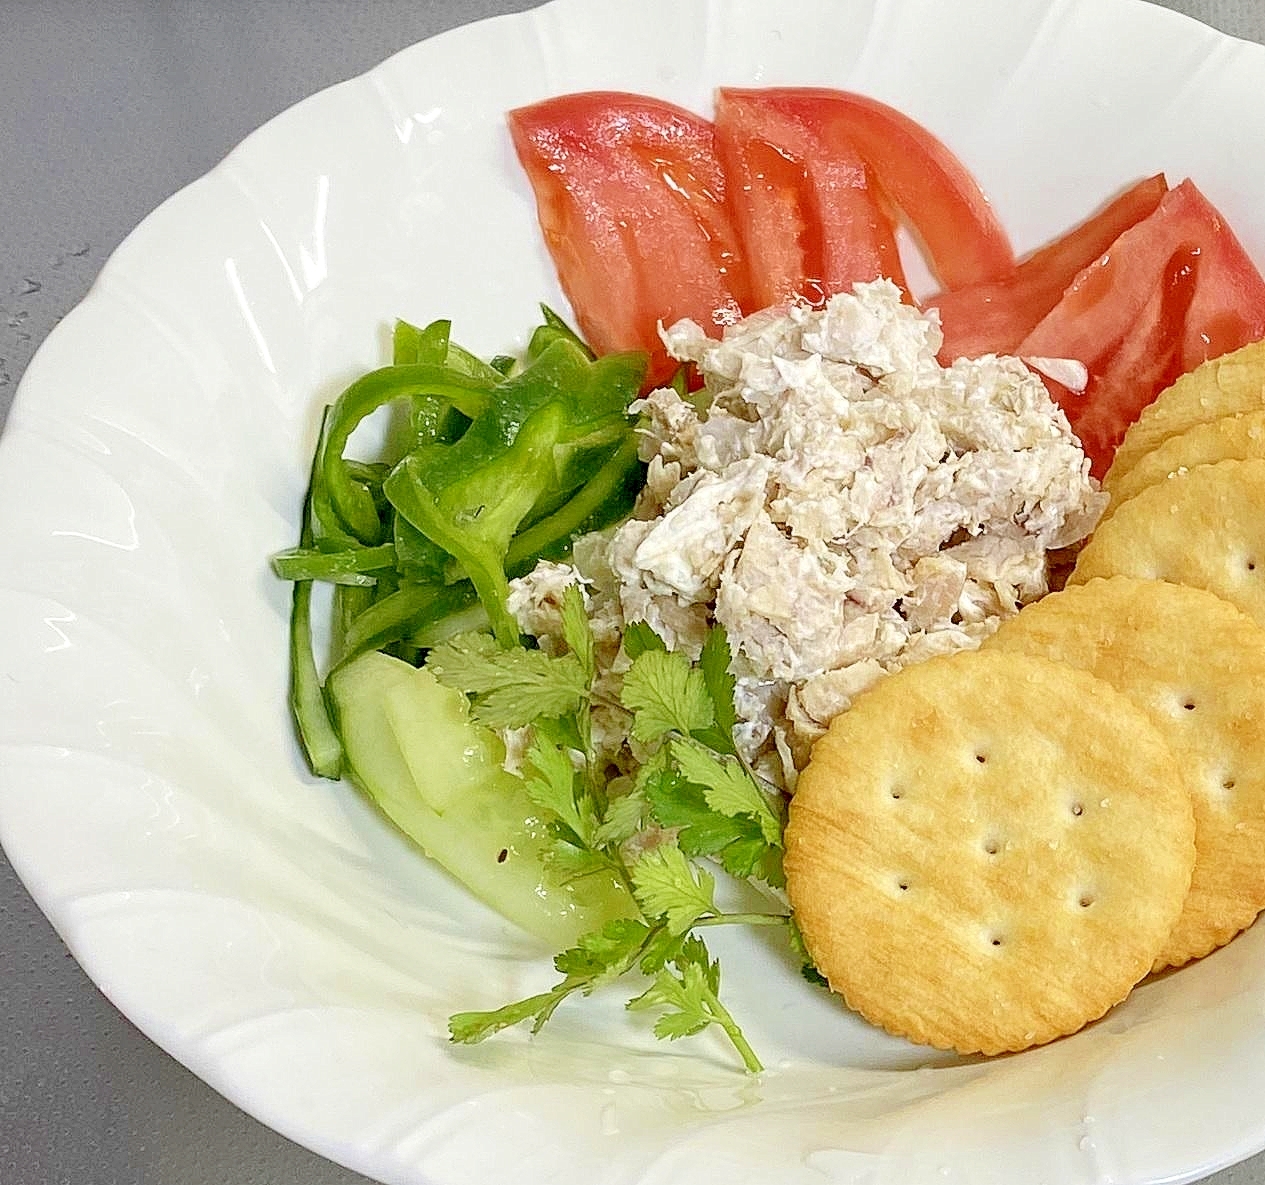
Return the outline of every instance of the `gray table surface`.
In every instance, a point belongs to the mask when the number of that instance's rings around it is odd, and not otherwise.
[[[306,95],[371,67],[390,53],[455,25],[533,5],[528,0],[25,0],[0,0],[0,420],[35,349],[62,316],[81,299],[106,258],[128,231],[165,197],[201,175],[252,129]],[[367,1181],[283,1139],[242,1113],[148,1041],[108,1003],[79,969],[4,859],[0,857],[0,1181],[7,1185],[351,1185]],[[1265,3],[1260,0],[1158,0],[1236,36],[1265,42]],[[1265,1185],[1264,1154],[1208,1178],[1219,1185]]]

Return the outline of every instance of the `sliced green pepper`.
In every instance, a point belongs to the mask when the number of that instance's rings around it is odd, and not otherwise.
[[[507,645],[517,640],[518,630],[505,605],[508,589],[504,561],[513,536],[538,507],[556,510],[559,491],[570,493],[600,467],[631,432],[625,409],[645,370],[641,355],[616,355],[591,363],[583,349],[561,335],[549,344],[531,365],[496,388],[495,398],[460,440],[449,446],[426,446],[405,457],[384,483],[384,493],[400,515],[449,554],[478,591],[497,637]]]
[[[377,570],[394,567],[396,563],[396,549],[391,543],[374,547],[362,547],[335,552],[300,547],[281,552],[272,557],[273,572],[283,579],[297,581],[318,580],[342,584],[373,586],[377,581],[373,573]]]
[[[491,390],[489,383],[463,375],[448,367],[424,363],[379,368],[355,381],[340,396],[333,406],[327,431],[318,458],[318,466],[331,509],[344,528],[362,543],[376,544],[382,541],[382,523],[369,492],[350,475],[343,453],[350,435],[364,419],[378,409],[398,399],[412,397],[432,397],[446,402],[472,420],[488,406]]]

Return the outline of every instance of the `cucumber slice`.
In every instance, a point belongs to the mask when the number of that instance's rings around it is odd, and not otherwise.
[[[430,672],[409,666],[410,675],[382,691],[382,710],[418,793],[435,812],[445,814],[495,781],[499,787],[514,779],[501,768],[505,755],[504,744],[492,730],[475,725],[469,719],[466,698],[454,690],[438,684]]]
[[[494,732],[470,722],[465,696],[438,683],[430,673],[380,652],[369,652],[334,671],[327,684],[351,779],[391,822],[479,898],[509,920],[560,948],[571,946],[579,935],[634,911],[633,903],[615,878],[588,877],[574,884],[555,884],[544,875],[541,858],[548,843],[545,828],[520,779],[502,769],[503,747]]]

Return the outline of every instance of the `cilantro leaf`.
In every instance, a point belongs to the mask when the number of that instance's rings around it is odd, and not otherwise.
[[[715,625],[709,630],[701,653],[699,665],[709,694],[713,702],[716,726],[728,743],[722,748],[728,752],[734,752],[733,731],[739,722],[734,701],[736,681],[729,669],[732,657],[725,629],[720,625]]]
[[[577,727],[574,712],[564,716],[541,718],[535,721],[533,727],[533,735],[561,749],[583,752],[583,740]]]
[[[449,1018],[450,1039],[455,1043],[471,1044],[480,1042],[500,1030],[532,1019],[532,1032],[539,1031],[568,993],[562,993],[556,989],[520,1000],[491,1011],[473,1011],[456,1013]]]
[[[661,929],[650,938],[645,946],[639,962],[639,969],[646,975],[655,975],[677,957],[685,940],[684,936],[673,934],[666,927]]]
[[[441,683],[469,694],[477,694],[497,688],[501,681],[501,666],[497,658],[505,652],[491,635],[479,632],[466,632],[454,636],[431,649],[425,665]]]
[[[624,973],[641,952],[651,933],[651,929],[646,923],[633,919],[617,919],[607,923],[602,929],[582,936],[575,946],[556,955],[554,962],[555,969],[569,978],[583,978],[593,986]]]
[[[600,847],[624,843],[638,833],[644,827],[648,806],[644,792],[638,788],[630,792],[611,798],[601,822],[593,836],[593,843]]]
[[[779,888],[784,883],[780,850],[767,842],[757,821],[749,815],[726,816],[708,806],[702,786],[686,781],[676,770],[668,770],[647,781],[645,792],[650,814],[662,827],[676,829],[677,843],[686,856],[714,857],[730,875],[744,879],[757,878]]]
[[[593,875],[612,872],[612,861],[601,853],[575,843],[559,824],[554,837],[554,843],[543,852],[541,859],[545,870],[551,882],[560,885],[566,885]]]
[[[514,652],[532,660],[538,656],[545,661],[527,661],[513,665],[503,685],[477,698],[472,705],[472,714],[480,723],[493,728],[511,728],[522,727],[540,717],[556,716],[575,711],[587,696],[588,686],[576,661],[571,655],[552,659],[536,651],[524,651]]]
[[[636,899],[650,918],[665,917],[670,932],[683,935],[700,917],[716,913],[714,898],[715,880],[706,870],[692,865],[678,847],[672,844],[665,844],[640,857],[630,868]]]
[[[555,968],[564,974],[563,980],[550,990],[490,1011],[456,1013],[449,1018],[450,1040],[459,1043],[476,1043],[507,1027],[531,1020],[533,1033],[538,1032],[564,1000],[576,992],[586,995],[602,984],[619,977],[635,965],[647,941],[657,934],[658,930],[631,919],[619,919],[607,923],[601,930],[583,936],[576,945],[555,957]]]
[[[828,981],[818,970],[808,951],[801,931],[793,915],[788,920],[788,939],[792,952],[801,963],[801,975],[806,981],[822,986],[829,987]]]
[[[667,647],[663,639],[644,620],[627,624],[623,636],[623,648],[630,661],[634,661],[642,654],[649,650],[666,651]]]
[[[561,609],[563,636],[568,647],[579,663],[586,686],[591,685],[596,671],[594,638],[581,586],[576,582],[567,586],[563,594]]]
[[[524,788],[528,796],[537,807],[554,815],[565,824],[579,841],[587,845],[590,841],[594,824],[591,812],[582,811],[576,795],[576,771],[568,751],[548,742],[543,736],[535,734],[525,754],[525,773]]]
[[[566,998],[587,994],[635,969],[650,977],[650,986],[628,1007],[659,1010],[653,1031],[671,1040],[719,1025],[752,1071],[761,1069],[759,1061],[719,998],[720,972],[694,928],[722,923],[776,924],[781,915],[720,914],[715,903],[715,877],[691,857],[711,856],[735,876],[781,883],[781,816],[737,753],[732,734],[737,721],[727,638],[720,626],[710,631],[698,664],[668,647],[648,625],[638,622],[625,632],[624,649],[632,663],[622,679],[621,704],[632,714],[631,737],[649,748],[628,792],[608,791],[597,767],[589,720],[597,650],[580,585],[572,584],[562,595],[562,633],[569,652],[558,656],[524,646],[505,648],[484,634],[459,635],[434,648],[427,662],[438,679],[472,697],[471,717],[494,728],[532,728],[524,764],[524,785],[532,806],[543,814],[550,839],[542,857],[548,876],[567,884],[595,874],[618,875],[628,883],[643,916],[618,920],[582,938],[554,959],[562,979],[550,990],[487,1012],[455,1013],[449,1025],[453,1041],[475,1042],[513,1024],[528,1023],[537,1032]],[[627,866],[618,849],[653,821],[676,832],[676,842],[664,843]]]
[[[759,786],[736,758],[716,756],[695,740],[677,739],[671,742],[671,753],[686,780],[703,786],[706,803],[714,810],[726,816],[749,815],[757,820],[766,842],[778,845],[782,842],[783,822]]]
[[[720,978],[719,962],[711,962],[708,950],[702,938],[696,935],[690,935],[683,941],[679,952],[673,960],[679,969],[683,969],[688,965],[695,965],[703,970],[706,984],[712,992],[719,992]]]
[[[580,662],[574,655],[554,656],[520,647],[503,648],[487,635],[469,632],[443,642],[430,651],[425,665],[441,683],[475,696],[471,710],[472,718],[491,728],[519,728],[534,723],[538,718],[558,716],[575,711],[588,695],[589,685]]]
[[[692,936],[683,941],[671,960],[672,968],[660,968],[648,990],[628,1002],[628,1009],[639,1010],[658,1007],[664,1010],[653,1026],[656,1036],[671,1040],[698,1033],[713,1024],[720,1026],[739,1052],[748,1070],[758,1072],[763,1068],[738,1026],[719,1000],[720,975],[718,963],[710,960],[706,947],[700,938]]]
[[[711,856],[733,840],[760,834],[754,820],[725,816],[713,810],[706,802],[701,786],[688,782],[675,770],[665,770],[647,781],[645,792],[652,816],[663,828],[677,828],[678,843],[687,856]]]
[[[761,834],[739,837],[715,852],[714,857],[729,874],[741,879],[759,879],[774,887],[784,887],[785,883],[781,849],[766,842]]]
[[[660,970],[651,986],[642,994],[629,1001],[627,1007],[632,1010],[662,1007],[667,1010],[654,1022],[654,1032],[657,1037],[673,1040],[698,1033],[714,1022],[714,1018],[707,1012],[707,993],[702,972],[696,965],[688,964],[683,974],[667,969]]]
[[[621,699],[624,706],[634,712],[632,736],[643,743],[653,742],[672,730],[688,736],[693,730],[705,728],[713,722],[713,708],[702,673],[682,653],[647,650],[637,657],[624,677]]]

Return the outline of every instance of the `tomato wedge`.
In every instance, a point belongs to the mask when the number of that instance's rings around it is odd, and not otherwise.
[[[755,308],[782,304],[801,296],[816,304],[832,293],[851,290],[853,283],[886,276],[905,286],[892,220],[871,181],[867,165],[838,123],[822,119],[819,103],[798,101],[787,89],[743,90],[720,89],[716,103],[717,146],[727,176],[738,229],[750,267]]]
[[[924,245],[931,268],[945,286],[954,287],[995,279],[1013,270],[1014,258],[1009,238],[976,180],[948,148],[918,123],[886,104],[851,92],[822,88],[720,89],[715,115],[722,159],[733,180],[732,193],[748,252],[754,261],[756,246],[798,224],[806,273],[820,260],[823,282],[830,292],[881,272],[901,283],[889,206],[897,207]]]
[[[944,339],[939,358],[947,365],[959,357],[977,357],[987,353],[1012,354],[1043,317],[1050,312],[1079,273],[1105,252],[1120,235],[1154,211],[1169,188],[1162,174],[1137,183],[1081,225],[1021,261],[1012,273],[997,279],[939,293],[924,302],[925,307],[939,309]]]
[[[1051,385],[1085,447],[1097,476],[1104,473],[1125,430],[1158,393],[1176,377],[1205,361],[1265,336],[1265,282],[1222,217],[1189,179],[1165,194],[1154,212],[1125,232],[1095,262],[1080,272],[1057,305],[1018,346],[1019,356],[1072,358],[1086,364],[1090,380],[1082,395]]]
[[[675,367],[658,340],[657,323],[689,317],[712,329],[751,305],[747,271],[725,198],[726,181],[717,156],[713,125],[680,107],[653,98],[616,92],[589,92],[553,98],[509,112],[508,119],[515,150],[533,188],[542,232],[581,332],[597,353],[642,348],[651,354],[650,381],[665,381]]]

